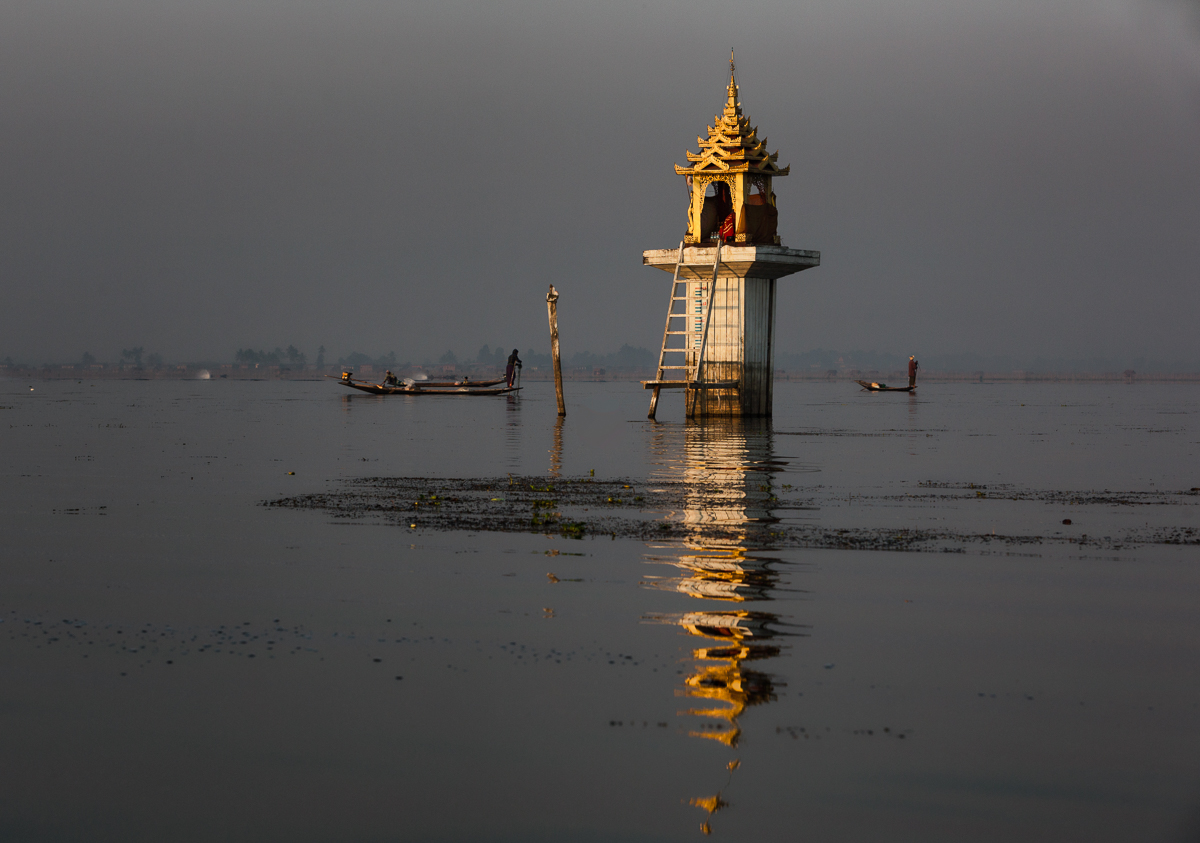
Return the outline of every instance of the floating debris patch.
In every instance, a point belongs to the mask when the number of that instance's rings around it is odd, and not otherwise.
[[[776,513],[817,509],[823,499],[799,488],[790,494],[766,484],[731,487],[723,482],[699,480],[560,478],[513,476],[492,478],[371,477],[342,481],[334,490],[262,501],[264,507],[320,510],[338,519],[379,521],[412,530],[536,533],[573,539],[622,537],[646,541],[689,540],[736,540],[742,547],[797,547],[861,550],[961,552],[967,544],[1086,544],[1106,549],[1148,544],[1200,544],[1200,532],[1190,527],[1142,530],[1101,537],[974,533],[942,528],[848,527],[782,523]],[[947,486],[922,483],[924,496],[980,500],[1039,500],[1049,504],[1069,503],[1110,505],[1192,503],[1196,497],[1192,493],[1030,492],[972,485]],[[736,508],[738,519],[695,522],[684,517],[686,512]],[[903,496],[878,495],[878,501],[919,498],[911,493]]]

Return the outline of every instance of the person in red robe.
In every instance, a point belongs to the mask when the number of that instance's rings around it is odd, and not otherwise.
[[[914,356],[910,356],[908,364],[908,369],[909,387],[910,389],[915,387],[916,375],[919,365]]]
[[[734,239],[736,222],[736,215],[733,208],[728,185],[724,182],[715,182],[717,215],[719,221],[718,236],[723,243]]]

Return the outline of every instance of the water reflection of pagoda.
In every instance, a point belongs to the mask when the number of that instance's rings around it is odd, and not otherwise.
[[[697,718],[688,734],[737,749],[742,732],[740,720],[748,708],[775,700],[777,681],[753,664],[780,655],[780,646],[774,642],[785,626],[776,613],[750,609],[747,604],[770,601],[778,586],[777,560],[763,553],[771,548],[773,517],[772,474],[783,466],[773,459],[770,421],[737,418],[715,423],[688,423],[681,431],[677,428],[658,430],[655,445],[663,476],[682,481],[687,485],[684,510],[676,515],[689,527],[689,537],[680,545],[659,548],[677,553],[654,555],[653,561],[673,565],[679,574],[654,580],[654,586],[712,603],[680,614],[659,616],[697,639],[684,683],[676,693],[693,701],[681,714]],[[708,813],[702,829],[710,833],[709,816],[727,805],[721,794],[725,787],[712,796],[693,798],[690,802]],[[735,757],[726,762],[730,777],[741,763]]]
[[[770,675],[748,669],[746,663],[779,655],[779,647],[764,643],[777,633],[767,625],[777,617],[769,613],[739,611],[689,612],[678,620],[679,625],[692,635],[708,639],[707,645],[693,650],[694,667],[685,680],[685,687],[680,694],[709,703],[709,707],[694,707],[687,710],[687,714],[728,724],[724,728],[691,730],[692,736],[717,740],[735,749],[741,734],[739,719],[747,707],[775,699],[774,685]]]

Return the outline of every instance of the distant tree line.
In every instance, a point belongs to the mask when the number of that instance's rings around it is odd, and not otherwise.
[[[1106,358],[1025,357],[971,353],[939,353],[915,348],[899,353],[870,350],[841,351],[821,348],[798,352],[777,351],[774,367],[784,370],[829,371],[900,371],[907,365],[908,354],[916,354],[925,370],[953,372],[1009,372],[1114,373],[1129,369],[1142,373],[1180,373],[1200,371],[1199,359]],[[649,369],[657,364],[658,350],[626,345],[608,355],[579,350],[563,357],[564,368]],[[460,365],[502,368],[514,346],[485,344],[472,356],[461,357],[449,349],[436,358],[425,357],[421,365]],[[251,347],[236,350],[235,361],[244,365],[276,365],[303,368],[309,362],[306,354],[293,345],[268,351]],[[378,357],[355,350],[335,362],[344,369],[369,365],[383,369],[404,370],[413,364],[400,360],[394,351]],[[165,363],[161,353],[147,353],[144,345],[120,349],[119,368],[161,369]],[[526,367],[550,368],[550,354],[529,348],[519,353]],[[85,350],[75,364],[87,367],[98,364],[97,355]],[[0,362],[7,369],[32,368],[30,364],[7,357]],[[319,369],[327,366],[325,346],[319,346],[314,364]],[[46,367],[56,367],[58,363],[46,363]],[[210,361],[201,365],[218,365]]]
[[[148,367],[152,369],[157,369],[162,367],[164,363],[161,353],[152,353],[145,356],[145,367],[143,363],[144,347],[138,346],[127,349],[122,349],[121,354],[121,362],[122,366],[127,362],[132,364],[133,368],[140,369]],[[89,354],[85,354],[85,358],[92,356]]]
[[[1143,357],[1129,358],[1025,358],[1006,355],[983,355],[975,353],[923,353],[918,347],[901,354],[871,350],[840,351],[820,348],[800,353],[777,352],[775,362],[776,369],[821,371],[855,369],[861,371],[901,371],[906,367],[909,353],[915,355],[925,370],[956,372],[1001,372],[1024,371],[1030,372],[1089,373],[1120,372],[1128,368],[1141,372],[1191,372],[1197,370],[1197,360],[1149,360]]]
[[[281,365],[285,363],[295,366],[303,367],[307,362],[307,356],[293,345],[289,345],[286,349],[278,347],[269,352],[261,350],[256,351],[252,348],[240,349],[235,353],[235,361],[240,364],[256,365]],[[324,347],[322,346],[318,355],[318,366],[323,365],[323,359]]]
[[[355,351],[344,357],[338,359],[338,363],[340,367],[351,369],[368,365],[385,369],[391,369],[402,368],[398,365],[396,355],[394,351],[382,356],[374,358],[364,353]],[[402,367],[406,367],[410,364],[406,363]]]
[[[586,351],[576,352],[563,358],[562,363],[565,368],[592,368],[627,369],[650,368],[658,364],[657,352],[641,347],[636,347],[625,344],[618,351],[604,355]],[[497,346],[494,350],[485,344],[477,354],[475,360],[476,364],[504,366],[512,348]],[[550,354],[533,350],[519,352],[523,363],[529,367],[548,368],[553,364]],[[449,350],[438,362],[457,362],[458,360]]]

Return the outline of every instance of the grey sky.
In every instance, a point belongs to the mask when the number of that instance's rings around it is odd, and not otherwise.
[[[93,352],[103,360],[136,343],[172,359],[230,358],[237,347],[287,345],[416,357],[449,349],[472,354],[481,345],[548,346],[543,295],[548,282],[558,286],[564,350],[612,351],[623,343],[655,347],[661,337],[668,278],[639,264],[642,249],[674,247],[682,236],[686,195],[673,169],[722,105],[729,47],[737,48],[743,106],[793,174],[777,183],[784,244],[822,250],[824,266],[780,282],[778,349],[869,348],[901,352],[1200,359],[1200,20],[1196,4],[1158,0],[1051,0],[990,3],[953,0],[549,3],[539,0],[415,3],[11,0],[0,8],[0,354],[37,362]]]

